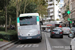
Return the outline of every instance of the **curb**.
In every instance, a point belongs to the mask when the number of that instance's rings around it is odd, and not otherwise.
[[[18,41],[14,42],[11,43],[11,42],[7,45],[6,45],[0,49],[3,50],[8,50],[6,49],[17,43]]]
[[[4,47],[6,45],[10,44],[12,42],[7,42],[9,43],[6,43],[2,45],[0,45],[0,48]]]
[[[15,42],[13,41],[6,43],[2,45],[0,45],[0,49],[1,48],[9,44]]]

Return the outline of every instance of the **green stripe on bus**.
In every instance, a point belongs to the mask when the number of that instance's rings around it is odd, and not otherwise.
[[[37,21],[39,21],[39,16],[37,16]]]
[[[17,19],[17,23],[20,23],[19,18],[18,16]]]

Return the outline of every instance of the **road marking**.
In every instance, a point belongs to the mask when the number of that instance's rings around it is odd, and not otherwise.
[[[32,48],[33,47],[39,47],[39,44],[33,44]]]
[[[47,38],[47,37],[46,33],[45,36],[46,40],[47,50],[52,50],[49,42]]]
[[[27,47],[31,47],[33,45],[31,44]]]
[[[21,46],[19,45],[15,48],[19,48]]]
[[[21,45],[20,48],[21,48],[25,45]]]
[[[15,48],[22,48],[25,47],[23,48],[32,47],[39,47],[39,44],[27,44],[25,45],[19,45]]]
[[[27,44],[23,47],[27,47],[29,45]]]

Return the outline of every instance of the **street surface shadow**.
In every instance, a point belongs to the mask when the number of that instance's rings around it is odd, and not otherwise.
[[[54,37],[52,38],[50,39],[62,39],[64,38]]]
[[[30,40],[25,40],[19,41],[16,43],[14,44],[31,44],[40,43],[40,41],[35,39],[34,40],[28,39]]]

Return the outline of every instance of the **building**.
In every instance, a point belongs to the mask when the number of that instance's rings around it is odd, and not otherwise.
[[[72,22],[72,26],[75,27],[75,0],[70,0],[70,9],[71,13],[70,14],[70,18]]]
[[[45,0],[48,4],[48,8],[47,6],[48,11],[48,15],[46,15],[48,16],[44,15],[42,28],[47,29],[48,29],[53,26],[54,28],[55,26],[55,24],[62,24],[59,22],[63,21],[62,13],[61,12],[61,8],[63,5],[63,3],[60,3],[59,0]]]
[[[70,14],[72,19],[74,19],[75,21],[75,0],[70,0],[70,8],[71,14]]]
[[[64,19],[64,24],[67,24],[70,28],[70,21],[69,23],[68,18],[70,18],[70,13],[68,16],[67,11],[70,10],[70,0],[64,0],[64,6],[61,8],[63,17]]]
[[[61,17],[62,17],[61,10],[60,8],[62,7],[59,5],[64,5],[61,3],[59,3],[59,0],[48,0],[48,8],[47,6],[48,12],[48,17],[50,17],[50,18],[55,20],[59,19],[59,22]]]

